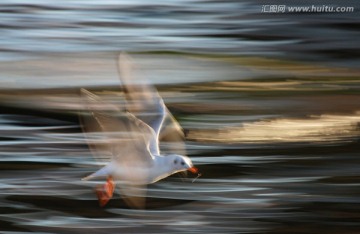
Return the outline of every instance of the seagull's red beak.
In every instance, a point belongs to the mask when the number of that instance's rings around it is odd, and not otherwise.
[[[198,173],[198,168],[194,167],[192,167],[188,169],[189,171],[195,174]]]

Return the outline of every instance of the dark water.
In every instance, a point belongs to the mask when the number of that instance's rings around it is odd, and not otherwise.
[[[360,136],[359,7],[357,1],[317,1],[318,5],[352,6],[356,9],[351,13],[260,13],[264,2],[226,1],[161,1],[154,3],[143,1],[104,1],[98,2],[72,1],[52,2],[40,0],[24,1],[6,1],[0,2],[0,107],[0,232],[5,233],[39,232],[44,233],[238,233],[360,233],[360,173],[359,144]],[[203,174],[193,184],[191,177],[184,181],[176,175],[149,186],[146,210],[129,209],[118,195],[104,208],[99,208],[93,189],[99,182],[84,182],[79,180],[97,168],[82,134],[77,115],[81,105],[78,99],[79,87],[90,88],[105,99],[117,103],[121,95],[117,78],[116,59],[118,51],[132,51],[138,76],[150,80],[158,89],[165,102],[185,130],[187,153]],[[308,1],[290,5],[289,0],[286,6],[310,6],[315,3]]]

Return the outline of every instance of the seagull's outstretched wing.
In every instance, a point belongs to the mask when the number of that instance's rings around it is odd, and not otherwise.
[[[159,140],[182,143],[169,148],[169,152],[185,155],[185,145],[183,144],[184,136],[182,129],[165,105],[162,99],[154,87],[141,80],[133,78],[133,64],[130,57],[125,53],[121,53],[119,56],[118,65],[119,75],[122,87],[127,101],[126,108],[127,110],[146,123],[155,131],[157,138],[157,146]],[[150,151],[154,154],[160,154],[158,147],[156,151]],[[156,149],[156,146],[151,148]]]
[[[153,163],[152,156],[149,152],[150,145],[153,145],[156,137],[154,131],[145,123],[130,113],[126,112],[123,112],[114,105],[104,102],[96,95],[84,89],[81,89],[81,97],[89,114],[87,116],[85,113],[80,116],[83,130],[93,151],[97,157],[104,153],[111,155],[113,159],[124,163],[128,162],[132,164],[148,166]]]
[[[123,112],[115,106],[104,102],[96,95],[84,89],[81,89],[81,96],[87,110],[87,116],[84,112],[80,117],[81,123],[89,145],[95,158],[102,158],[104,154],[111,156],[111,162],[121,170],[125,170],[129,173],[128,180],[118,186],[120,192],[127,204],[133,207],[142,208],[145,203],[145,186],[141,185],[131,185],[135,182],[130,179],[135,178],[139,179],[139,176],[147,177],[148,175],[144,174],[131,175],[132,171],[131,168],[149,168],[153,163],[152,156],[149,149],[150,145],[154,145],[156,138],[155,132],[148,125],[131,114],[132,113]]]

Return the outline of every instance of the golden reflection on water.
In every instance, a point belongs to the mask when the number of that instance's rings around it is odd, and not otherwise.
[[[234,143],[254,143],[287,142],[314,142],[329,142],[343,140],[359,135],[358,124],[360,120],[360,113],[357,112],[353,115],[329,115],[313,116],[302,119],[289,118],[287,119],[283,118],[266,120],[245,123],[241,126],[236,126],[213,129],[200,129],[188,131],[188,140],[211,142]]]
[[[303,66],[292,65],[279,74],[269,74],[222,59],[208,63],[206,59],[198,59],[166,55],[166,59],[143,56],[142,62],[148,66],[138,74],[142,75],[160,70],[163,61],[171,58],[159,79],[153,80],[165,102],[186,132],[186,151],[203,175],[191,184],[192,178],[179,179],[175,176],[148,187],[147,210],[129,210],[118,196],[104,209],[99,208],[92,188],[103,181],[94,181],[89,184],[83,183],[80,179],[97,169],[103,162],[95,161],[92,157],[78,123],[78,114],[83,108],[79,99],[79,87],[85,83],[106,101],[119,106],[123,105],[121,86],[114,74],[114,81],[109,72],[104,74],[104,81],[98,78],[104,68],[111,69],[111,65],[103,65],[112,60],[108,56],[102,63],[77,77],[79,71],[92,64],[85,57],[77,68],[70,68],[67,79],[59,80],[58,75],[51,76],[53,71],[62,72],[62,68],[51,68],[43,73],[47,78],[46,82],[55,79],[58,83],[44,83],[41,76],[33,81],[15,89],[3,89],[0,95],[1,104],[8,113],[0,116],[0,132],[4,137],[1,142],[0,205],[9,214],[0,214],[0,223],[5,222],[7,229],[65,233],[73,231],[115,232],[188,232],[191,225],[191,231],[204,233],[258,233],[276,229],[282,221],[292,223],[304,217],[313,217],[327,221],[327,213],[314,214],[313,210],[328,208],[320,205],[312,207],[312,203],[338,205],[344,210],[347,203],[358,202],[357,195],[352,188],[358,184],[356,178],[358,155],[356,142],[359,137],[360,103],[358,93],[359,81],[352,70],[348,72],[335,68],[324,69],[311,66],[308,70],[317,71],[312,75],[302,75]],[[191,75],[182,81],[182,71],[188,64],[192,65]],[[174,142],[162,142],[162,150],[178,148]],[[341,219],[335,207],[329,214]],[[94,141],[103,142],[103,137],[94,135]],[[355,212],[347,210],[347,217],[353,216]],[[14,75],[22,76],[29,68]],[[329,71],[340,78],[329,77]],[[79,80],[67,86],[76,76]],[[217,75],[228,68],[224,76]],[[71,60],[67,57],[65,64],[69,65]],[[174,77],[168,78],[168,74],[178,74]],[[178,61],[181,69],[175,68]],[[251,60],[260,64],[262,60]],[[107,160],[105,152],[102,160]],[[285,231],[294,231],[292,227]],[[109,108],[105,105],[98,108]],[[213,69],[204,70],[208,66]]]
[[[243,233],[265,233],[269,234],[292,233],[359,233],[359,132],[360,90],[358,18],[355,13],[306,13],[264,14],[260,9],[264,6],[255,1],[153,1],[57,1],[35,0],[26,1],[2,0],[0,4],[1,30],[0,50],[0,232],[5,233]],[[133,51],[139,77],[143,76],[157,87],[166,104],[185,130],[187,152],[203,175],[191,184],[192,178],[180,179],[175,176],[148,187],[147,210],[131,210],[118,197],[112,200],[106,208],[99,208],[92,187],[103,182],[83,183],[80,179],[100,166],[91,156],[78,122],[79,103],[78,92],[80,88],[88,88],[112,103],[122,105],[116,68],[116,60],[119,50]],[[173,148],[173,143],[163,141],[162,148]],[[358,1],[350,0],[345,3],[357,7]],[[323,0],[316,4],[330,4]]]

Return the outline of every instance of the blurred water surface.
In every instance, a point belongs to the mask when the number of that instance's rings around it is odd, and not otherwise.
[[[7,233],[37,232],[50,233],[109,233],[169,233],[358,233],[360,229],[359,149],[360,95],[358,1],[317,1],[317,5],[355,6],[354,13],[260,13],[264,2],[228,1],[160,1],[153,3],[146,1],[81,1],[5,0],[0,3],[0,106],[0,231]],[[186,151],[203,175],[193,183],[191,177],[184,180],[175,175],[148,187],[147,210],[130,210],[117,195],[104,209],[98,206],[93,188],[102,181],[82,182],[81,178],[97,169],[98,164],[92,157],[80,128],[77,115],[83,107],[79,99],[78,90],[82,87],[89,88],[106,100],[120,106],[123,102],[116,65],[118,51],[131,51],[136,67],[136,76],[146,78],[157,87],[165,102],[186,132]],[[162,149],[177,143],[163,142]],[[316,4],[310,1],[300,1],[304,6]]]

